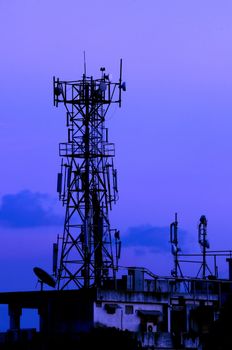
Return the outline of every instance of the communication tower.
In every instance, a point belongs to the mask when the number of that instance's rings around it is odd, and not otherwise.
[[[64,81],[54,78],[54,105],[58,106],[61,102],[66,108],[66,123],[68,134],[68,141],[59,144],[59,154],[62,158],[61,165],[61,171],[58,175],[57,188],[59,197],[66,209],[63,234],[53,246],[53,272],[57,279],[58,289],[87,288],[94,286],[102,286],[105,280],[114,280],[120,256],[121,244],[119,231],[110,227],[109,212],[118,198],[117,171],[114,167],[115,146],[108,141],[108,130],[105,126],[106,115],[111,104],[115,103],[121,107],[121,92],[126,90],[125,82],[122,82],[122,60],[120,60],[120,74],[118,82],[111,82],[103,67],[100,68],[100,79],[95,79],[86,75],[86,67],[81,80],[73,81]],[[58,251],[58,244],[62,246]]]

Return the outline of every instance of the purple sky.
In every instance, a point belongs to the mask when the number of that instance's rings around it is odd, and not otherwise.
[[[80,78],[83,72],[83,50],[87,51],[87,74],[99,77],[99,67],[103,66],[118,80],[119,60],[123,58],[124,72],[127,88],[121,109],[112,107],[108,114],[107,125],[109,129],[110,141],[115,142],[120,200],[113,209],[111,217],[112,226],[120,229],[126,243],[123,252],[122,264],[146,266],[156,273],[169,274],[172,263],[172,258],[165,243],[169,240],[168,227],[174,218],[174,213],[178,211],[183,251],[200,251],[197,245],[197,227],[200,216],[204,213],[208,220],[208,236],[212,249],[232,249],[232,222],[231,218],[232,202],[232,42],[231,1],[163,0],[84,0],[25,0],[17,1],[1,0],[0,5],[1,94],[0,145],[1,179],[0,194],[1,199],[0,216],[0,290],[18,290],[35,289],[36,281],[31,268],[36,265],[51,271],[51,258],[52,244],[58,233],[62,233],[62,216],[64,212],[56,194],[56,177],[60,167],[58,143],[66,140],[65,110],[53,108],[52,76],[57,76],[64,80]]]

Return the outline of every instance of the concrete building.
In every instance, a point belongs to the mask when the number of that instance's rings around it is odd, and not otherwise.
[[[182,348],[189,349],[201,349],[204,338],[207,334],[210,326],[218,317],[221,307],[231,291],[232,285],[231,280],[213,279],[175,278],[171,277],[147,276],[146,270],[133,268],[128,268],[128,273],[116,281],[116,285],[110,285],[109,281],[101,288],[96,288],[76,290],[23,292],[0,293],[0,304],[8,304],[10,329],[0,337],[1,343],[10,343],[19,342],[23,339],[27,341],[35,339],[39,334],[45,337],[63,335],[75,339],[78,335],[90,332],[93,329],[101,329],[112,328],[128,332],[132,335],[139,347],[147,348],[172,349]],[[33,329],[22,330],[20,326],[20,317],[24,308],[38,309],[40,321],[40,329],[38,333]]]

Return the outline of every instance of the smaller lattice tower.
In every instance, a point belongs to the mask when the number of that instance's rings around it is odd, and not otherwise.
[[[114,144],[108,141],[108,130],[105,126],[106,115],[111,104],[116,102],[121,108],[121,92],[126,90],[125,84],[122,80],[122,61],[121,59],[119,81],[115,83],[110,81],[103,66],[100,70],[100,79],[94,79],[87,76],[85,71],[81,80],[73,81],[64,81],[54,78],[54,105],[64,104],[66,111],[66,123],[68,134],[68,141],[59,144],[59,153],[62,158],[61,171],[58,175],[57,189],[59,197],[66,209],[63,235],[58,237],[58,243],[54,244],[53,271],[57,279],[58,289],[87,288],[94,286],[101,286],[107,282],[114,281],[120,255],[121,245],[119,231],[110,228],[109,212],[118,198],[117,175],[113,160],[115,155],[115,149]]]

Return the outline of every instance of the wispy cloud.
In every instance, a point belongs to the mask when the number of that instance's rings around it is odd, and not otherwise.
[[[28,190],[25,190],[15,194],[8,194],[3,196],[1,201],[0,212],[0,225],[6,227],[23,228],[45,226],[61,225],[63,220],[62,216],[55,213],[53,203],[52,205],[51,197],[47,194],[37,193],[39,192],[34,193]]]
[[[169,227],[158,227],[150,225],[141,225],[143,226],[130,227],[127,232],[122,238],[122,242],[124,247],[134,247],[138,251],[140,256],[142,254],[143,248],[149,248],[150,251],[157,252],[170,252],[171,248],[170,246],[169,233]],[[181,238],[183,235],[183,231],[180,230]]]

